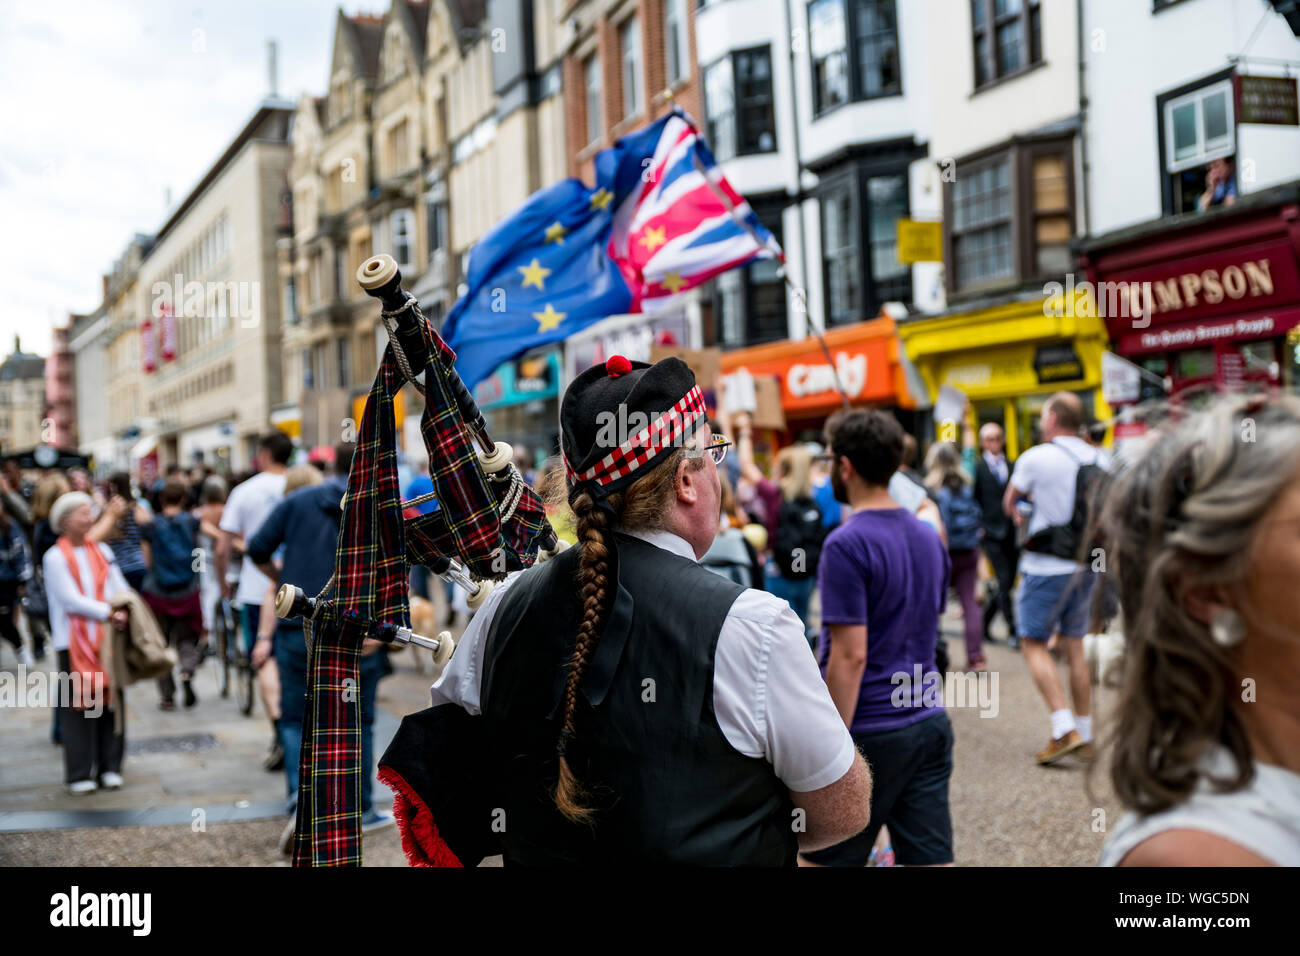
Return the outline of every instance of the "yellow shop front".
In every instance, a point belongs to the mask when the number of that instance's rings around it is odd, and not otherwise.
[[[1109,420],[1112,415],[1101,394],[1101,356],[1107,345],[1107,330],[1085,297],[1068,301],[1038,297],[965,311],[898,321],[896,330],[910,359],[919,371],[933,399],[937,399],[942,385],[952,386],[969,397],[977,428],[987,422],[998,422],[1006,431],[1008,456],[1014,458],[1040,440],[1037,418],[1045,400],[1056,391],[1070,391],[1080,395],[1088,419]]]

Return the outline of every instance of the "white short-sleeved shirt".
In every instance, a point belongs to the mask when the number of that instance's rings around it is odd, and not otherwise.
[[[788,789],[801,793],[821,789],[841,779],[852,766],[856,751],[848,731],[833,702],[808,647],[802,622],[787,603],[765,592],[748,589],[740,595],[725,618],[716,647],[714,673],[714,707],[719,726],[728,742],[743,755],[767,760]],[[432,704],[456,703],[472,714],[478,714],[486,635],[503,597],[520,572],[501,581],[470,623],[445,671],[431,687]],[[677,555],[696,560],[690,544],[675,534],[660,532],[630,532],[635,537]]]
[[[1080,465],[1097,463],[1105,466],[1096,449],[1080,438],[1068,436],[1038,445],[1024,452],[1016,462],[1009,484],[1032,498],[1033,511],[1028,523],[1027,532],[1030,536],[1047,527],[1068,524],[1073,516],[1076,476]],[[1022,551],[1019,568],[1022,574],[1045,576],[1076,573],[1081,567],[1077,562],[1046,553]]]
[[[276,504],[284,496],[285,474],[261,472],[233,488],[224,507],[219,528],[241,537],[247,543]],[[260,571],[246,554],[241,565],[240,577],[235,599],[237,603],[259,605],[263,602],[270,580]]]

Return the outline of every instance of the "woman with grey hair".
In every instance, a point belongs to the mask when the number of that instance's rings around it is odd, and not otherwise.
[[[1300,400],[1281,397],[1225,400],[1191,416],[1155,440],[1118,475],[1107,496],[1102,520],[1124,616],[1127,649],[1120,702],[1115,716],[1111,776],[1116,793],[1128,811],[1112,830],[1101,857],[1103,865],[1300,865],[1300,635],[1300,420]]]
[[[67,492],[54,503],[48,520],[60,537],[44,556],[43,566],[54,647],[58,653],[60,673],[69,675],[70,699],[59,700],[66,782],[72,794],[92,793],[99,787],[116,789],[122,786],[121,771],[124,753],[124,737],[112,701],[122,708],[121,688],[111,687],[103,666],[102,650],[108,637],[107,627],[126,628],[126,610],[114,610],[108,600],[129,587],[109,546],[89,540],[88,533],[95,522],[90,495],[80,492]]]

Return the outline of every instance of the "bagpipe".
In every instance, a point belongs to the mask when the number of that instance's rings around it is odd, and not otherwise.
[[[482,413],[454,368],[455,355],[422,314],[414,297],[401,288],[401,275],[392,257],[381,254],[364,261],[356,273],[360,286],[381,302],[381,318],[390,337],[357,430],[357,444],[342,506],[335,573],[320,594],[310,597],[291,584],[282,585],[275,602],[277,617],[302,617],[308,657],[307,704],[299,769],[299,794],[293,861],[295,866],[340,866],[361,864],[361,789],[370,775],[361,758],[360,663],[367,638],[393,646],[412,644],[432,650],[437,662],[445,663],[455,650],[449,631],[431,637],[411,632],[408,573],[417,564],[468,591],[467,605],[476,610],[489,595],[494,582],[564,549],[546,519],[543,503],[513,465],[510,445],[490,439]],[[424,395],[421,430],[429,462],[433,493],[402,502],[398,480],[394,396],[408,382]],[[424,515],[409,510],[433,500],[439,508]]]

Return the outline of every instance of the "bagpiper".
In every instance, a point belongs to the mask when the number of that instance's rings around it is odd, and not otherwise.
[[[559,416],[569,504],[575,516],[577,544],[551,560],[506,578],[483,604],[432,690],[433,714],[457,707],[460,718],[439,723],[432,748],[409,739],[386,757],[389,784],[401,773],[426,785],[395,786],[408,855],[420,856],[412,843],[433,833],[478,848],[465,863],[495,847],[507,865],[796,865],[798,852],[831,845],[860,831],[869,820],[870,775],[809,653],[802,623],[786,603],[765,592],[744,588],[698,564],[720,528],[719,471],[729,442],[709,429],[704,397],[687,365],[675,357],[650,365],[617,356],[578,375],[564,395]],[[442,807],[456,788],[457,818],[413,825],[421,789]],[[474,773],[449,778],[449,765],[468,749],[444,738],[463,733],[475,741]],[[474,810],[464,810],[471,775]]]

